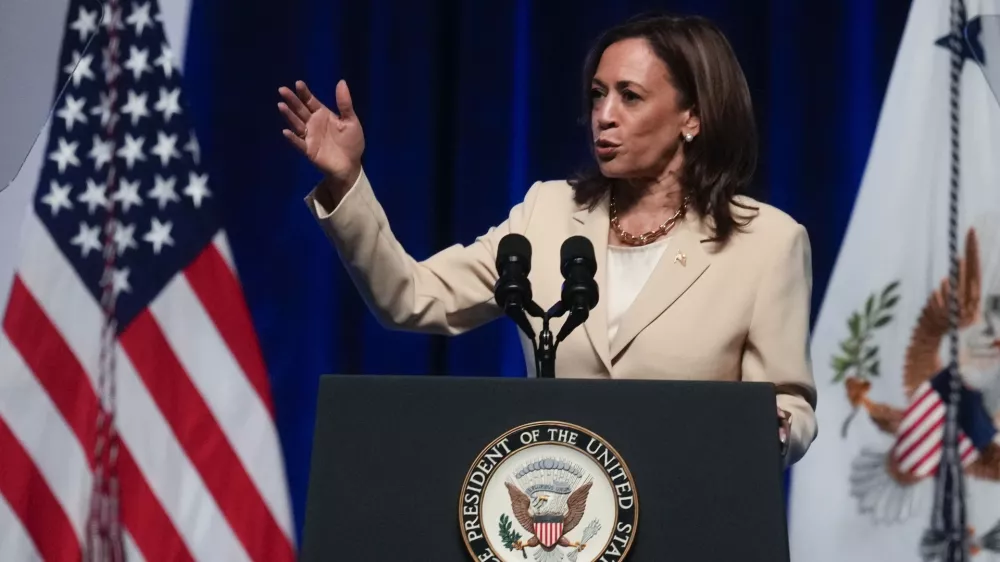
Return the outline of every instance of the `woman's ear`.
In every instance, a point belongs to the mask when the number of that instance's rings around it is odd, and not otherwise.
[[[686,116],[681,128],[681,134],[686,139],[689,137],[693,138],[698,136],[700,133],[700,120],[696,108],[693,107],[685,111]]]

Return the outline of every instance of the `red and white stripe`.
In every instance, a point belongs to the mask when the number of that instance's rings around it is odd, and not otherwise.
[[[121,489],[121,514],[129,560],[219,560],[292,561],[295,557],[293,525],[281,453],[264,364],[224,236],[220,235],[123,333],[117,346],[117,423],[122,442],[118,466]],[[79,560],[90,499],[96,416],[99,406],[96,384],[100,353],[101,309],[76,276],[33,211],[23,227],[23,257],[12,287],[0,337],[0,490],[0,560]]]
[[[917,388],[897,432],[897,438],[893,450],[893,456],[902,472],[918,477],[926,477],[935,473],[941,461],[946,407],[939,394],[929,383],[925,382]],[[964,467],[978,459],[978,452],[961,429],[959,435],[960,453]]]
[[[536,522],[534,526],[535,534],[544,547],[550,547],[556,544],[562,536],[563,522]]]

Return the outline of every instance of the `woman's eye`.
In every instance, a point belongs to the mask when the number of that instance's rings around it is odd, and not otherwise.
[[[594,88],[590,90],[590,98],[592,99],[596,99],[603,96],[603,92],[600,89]]]
[[[637,101],[641,99],[638,95],[633,92],[629,90],[625,90],[622,94],[622,98],[626,101],[632,102],[633,101]]]

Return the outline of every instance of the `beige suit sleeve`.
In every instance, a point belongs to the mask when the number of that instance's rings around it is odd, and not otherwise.
[[[809,327],[812,284],[811,251],[808,235],[803,227],[796,223],[793,234],[775,242],[775,260],[766,266],[758,291],[743,361],[743,380],[771,382],[776,385],[778,406],[791,413],[791,429],[785,463],[789,466],[801,459],[817,435],[817,426],[815,414],[816,392],[809,353]]]
[[[414,260],[394,236],[383,210],[363,169],[357,181],[334,209],[325,207],[318,186],[306,196],[305,201],[316,220],[336,249],[351,278],[372,312],[386,328],[419,332],[453,335],[465,332],[497,318],[502,313],[494,301],[493,288],[498,276],[495,264],[497,245],[502,237],[511,232],[525,234],[537,196],[537,184],[531,188],[523,201],[512,208],[507,219],[468,245],[453,245],[422,261]]]

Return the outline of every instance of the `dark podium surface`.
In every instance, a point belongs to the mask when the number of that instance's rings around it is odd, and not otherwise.
[[[556,379],[519,379],[418,376],[335,376],[321,379],[301,560],[407,561],[471,561],[460,530],[459,499],[472,464],[494,439],[520,425],[552,419],[581,426],[604,438],[619,453],[629,469],[638,494],[638,527],[626,560],[651,561],[783,562],[789,559],[773,385],[761,383]],[[593,560],[594,551],[585,551],[578,560]]]

